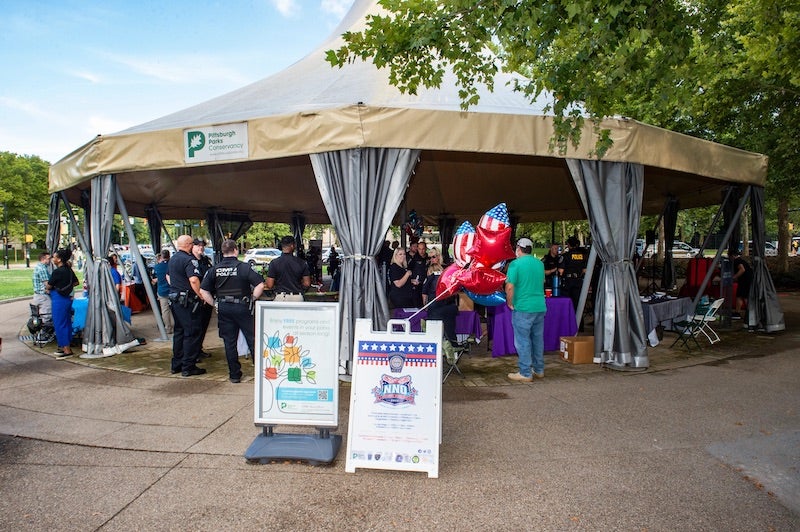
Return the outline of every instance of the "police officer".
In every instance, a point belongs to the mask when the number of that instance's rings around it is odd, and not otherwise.
[[[219,335],[223,340],[229,371],[229,380],[233,383],[241,382],[242,372],[238,357],[237,341],[240,330],[244,336],[251,353],[255,355],[254,342],[255,324],[251,309],[254,303],[261,295],[264,289],[264,280],[250,265],[238,260],[238,249],[235,240],[227,239],[222,244],[221,248],[223,259],[211,269],[201,282],[201,295],[206,303],[213,305],[215,295],[217,303]]]
[[[579,246],[579,241],[575,236],[571,236],[567,241],[568,249],[560,258],[558,271],[564,286],[564,295],[568,296],[572,300],[574,308],[577,312],[583,280],[586,270],[588,258],[588,254],[587,250]]]
[[[200,278],[201,282],[212,266],[211,260],[205,252],[206,241],[202,239],[196,238],[193,241],[192,253],[198,262],[198,267],[200,274]],[[200,348],[199,359],[208,358],[212,355],[202,350],[203,343],[207,332],[214,307],[203,303],[199,309],[201,316]]]
[[[295,239],[291,236],[284,236],[281,240],[282,255],[270,262],[266,280],[266,289],[275,291],[275,301],[304,301],[303,292],[311,285],[309,267],[305,261],[293,255],[295,248]]]
[[[180,372],[182,376],[187,377],[205,374],[206,370],[196,366],[201,346],[202,338],[201,334],[202,318],[199,308],[204,304],[200,294],[200,284],[201,280],[198,260],[192,255],[193,240],[190,235],[181,235],[176,242],[178,250],[168,262],[168,280],[170,287],[169,300],[174,319],[173,344],[173,353],[171,368],[173,374]]]
[[[544,265],[545,273],[545,288],[554,288],[553,278],[558,275],[558,269],[560,260],[559,249],[559,244],[555,242],[552,242],[548,253],[541,259]]]

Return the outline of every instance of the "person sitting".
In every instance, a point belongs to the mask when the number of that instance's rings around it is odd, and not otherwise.
[[[118,269],[118,260],[116,254],[110,254],[108,257],[108,262],[114,286],[117,293],[118,297],[122,298],[122,277]]]
[[[441,263],[441,255],[437,249],[431,248],[427,253],[429,263],[426,278],[422,288],[422,301],[424,306],[433,301],[427,309],[427,319],[443,321],[444,337],[452,346],[459,346],[456,333],[456,318],[458,314],[457,296],[452,296],[436,300],[436,293],[439,279],[443,270]]]
[[[397,248],[393,253],[391,264],[389,270],[389,300],[394,308],[409,308],[414,306],[411,277],[413,273],[408,268],[406,261],[406,255],[405,250],[401,248]]]
[[[51,257],[49,252],[42,252],[39,256],[39,261],[34,269],[32,278],[34,295],[32,300],[33,304],[37,306],[39,315],[44,322],[50,322],[52,311],[51,297],[46,284],[50,277],[52,271],[51,262]]]

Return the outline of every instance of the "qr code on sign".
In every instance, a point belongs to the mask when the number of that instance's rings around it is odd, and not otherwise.
[[[329,391],[327,390],[318,390],[317,393],[317,400],[320,401],[328,401],[329,399]]]

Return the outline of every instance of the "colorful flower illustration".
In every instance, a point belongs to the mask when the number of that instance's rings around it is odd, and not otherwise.
[[[316,375],[315,364],[309,350],[303,348],[297,336],[287,334],[282,338],[280,332],[276,331],[273,335],[265,335],[264,342],[265,348],[262,354],[265,363],[264,378],[270,380],[277,380],[283,377],[290,382],[301,383],[305,381],[311,384],[316,384]]]

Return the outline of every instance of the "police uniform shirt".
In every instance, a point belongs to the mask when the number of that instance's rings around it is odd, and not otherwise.
[[[307,263],[299,258],[289,253],[282,253],[282,255],[270,262],[267,276],[276,280],[273,288],[276,293],[292,293],[299,294],[303,292],[302,281],[302,277],[310,276],[310,271]]]
[[[555,268],[558,268],[561,256],[557,255],[554,258],[549,252],[541,259],[543,263],[545,271],[551,270]],[[547,277],[552,277],[555,273],[550,273]]]
[[[198,261],[194,256],[182,250],[178,250],[168,262],[169,268],[168,270],[170,279],[170,293],[177,294],[181,292],[189,292],[194,293],[189,280],[190,277],[196,277],[201,278]]]
[[[583,270],[586,268],[588,256],[585,249],[580,247],[569,250],[561,256],[559,267],[564,269],[564,277],[569,278],[579,278],[583,276]]]
[[[210,259],[207,255],[203,255],[198,259],[198,269],[200,273],[200,279],[202,280],[205,276],[208,271],[212,268],[212,264]]]
[[[223,257],[223,259],[205,275],[201,283],[201,288],[221,298],[228,296],[239,299],[250,296],[252,292],[252,287],[264,282],[262,277],[248,265],[240,261],[235,257]]]

